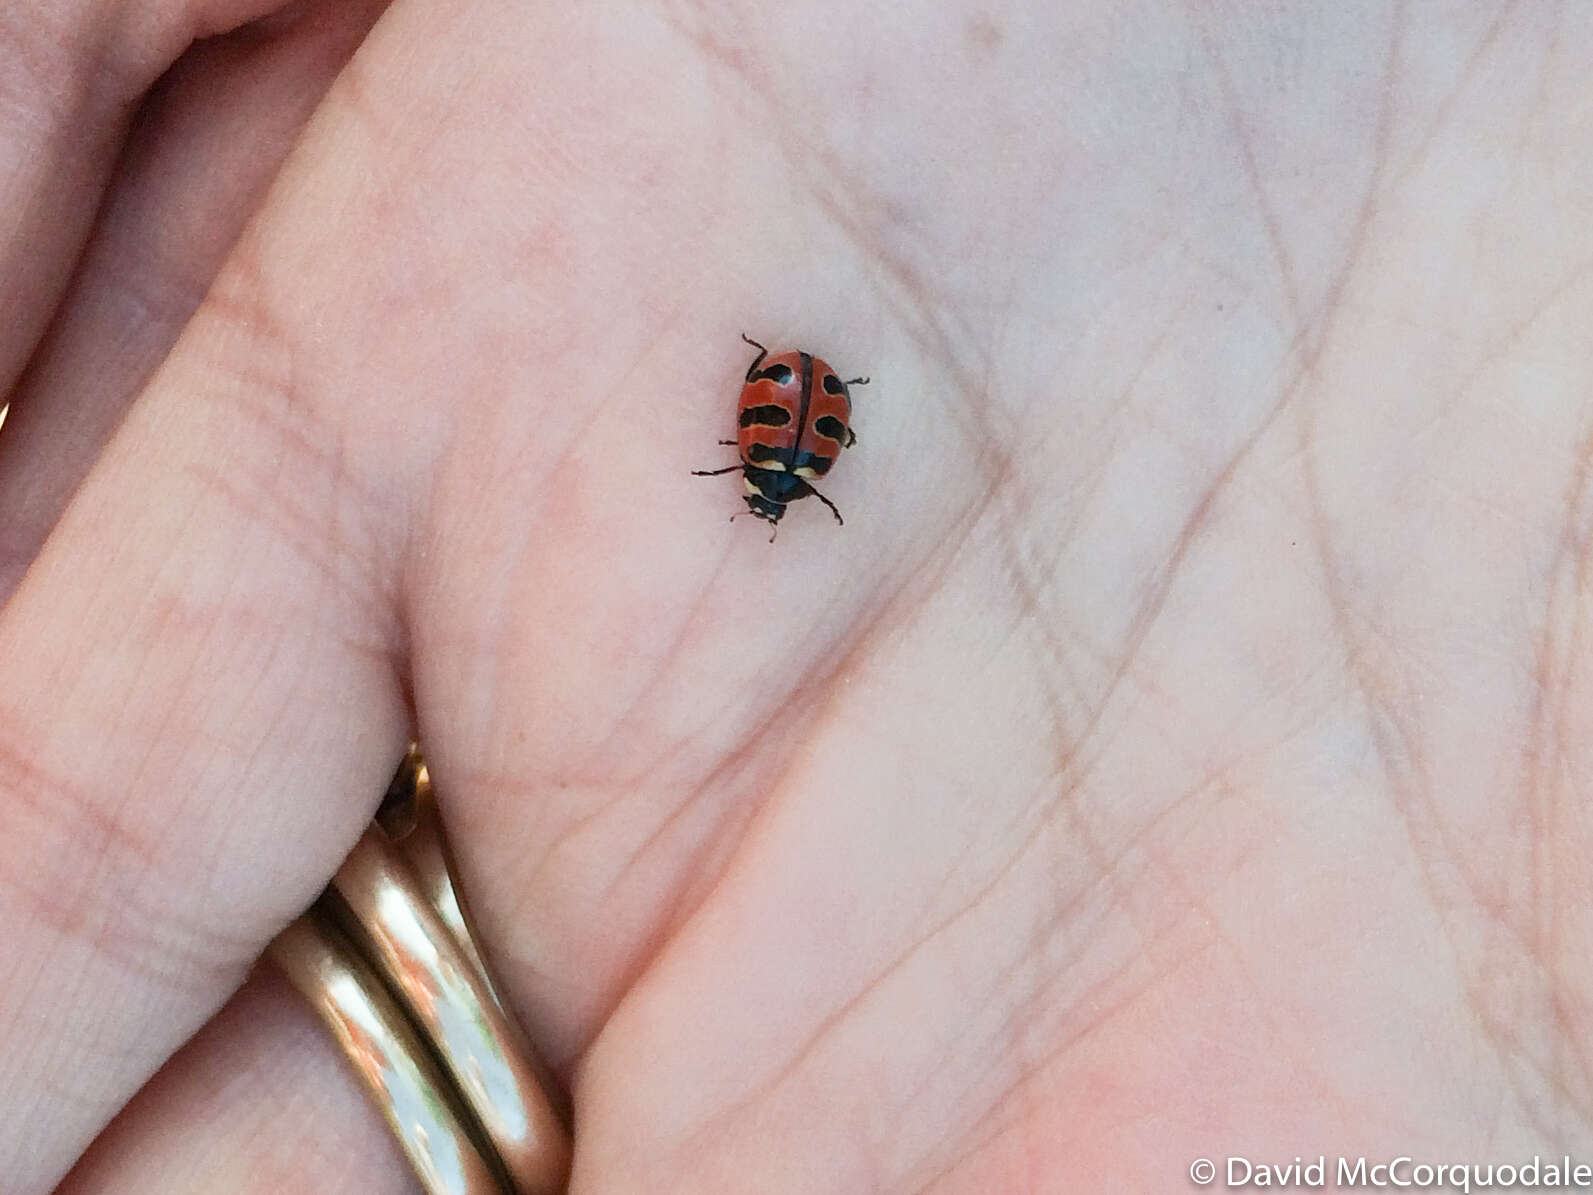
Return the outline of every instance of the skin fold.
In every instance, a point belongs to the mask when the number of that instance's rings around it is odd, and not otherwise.
[[[596,4],[186,5],[149,6],[26,6],[0,19],[0,260],[9,305],[0,363],[12,405],[0,449],[0,1176],[12,1191],[412,1190],[377,1121],[259,953],[324,884],[368,820],[410,733],[421,734],[475,914],[518,1016],[574,1096],[577,1193],[1186,1191],[1191,1160],[1335,1155],[1510,1162],[1571,1152],[1590,1137],[1589,725],[1590,317],[1593,18],[1572,5]],[[776,544],[738,520],[739,478],[697,479],[732,429],[745,333],[872,376],[853,410],[858,437],[824,485],[848,521],[793,507]]]

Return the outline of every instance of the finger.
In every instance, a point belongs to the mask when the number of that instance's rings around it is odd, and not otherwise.
[[[10,302],[0,329],[0,396],[9,392],[65,287],[137,100],[193,38],[224,32],[274,9],[281,0],[171,0],[150,5],[121,5],[108,0],[83,0],[64,4],[24,3],[0,11],[0,269]]]
[[[138,113],[89,241],[55,319],[12,395],[13,408],[0,443],[0,510],[7,512],[0,538],[0,600],[10,591],[134,396],[174,341],[325,88],[386,0],[362,0],[356,3],[291,7],[268,20],[196,45],[165,76]]]
[[[418,1189],[384,1124],[309,1009],[272,968],[260,968],[226,1007],[154,1077],[106,1130],[57,1191],[57,1195],[278,1195],[282,1192],[333,1192],[406,1193]]]
[[[408,712],[392,661],[402,653],[391,592],[383,491],[345,446],[349,436],[279,368],[281,344],[251,319],[244,285],[220,286],[109,447],[0,618],[0,923],[8,926],[7,965],[0,974],[0,1172],[17,1195],[46,1191],[123,1102],[225,1001],[271,936],[314,897],[369,818],[408,736]]]

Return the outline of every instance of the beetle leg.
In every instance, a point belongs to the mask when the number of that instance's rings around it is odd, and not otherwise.
[[[692,475],[697,476],[718,476],[744,467],[741,463],[727,467],[710,471],[692,471]]]
[[[767,354],[766,346],[750,339],[743,332],[740,337],[749,345],[758,349],[759,353],[748,368],[745,380],[749,383],[753,381],[754,375]]]
[[[737,446],[739,441],[732,439],[728,439],[726,440],[721,440],[717,443],[722,446]]]
[[[870,377],[858,377],[846,381],[845,385],[849,386],[856,385],[865,385],[870,383]]]
[[[844,526],[844,520],[839,511],[833,503],[823,495],[809,485],[807,491],[816,497],[828,507],[836,519],[838,523]]]

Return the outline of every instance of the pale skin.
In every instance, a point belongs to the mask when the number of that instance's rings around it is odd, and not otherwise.
[[[0,1169],[7,1192],[410,1191],[410,1179],[327,1042],[258,955],[336,870],[418,725],[487,946],[533,1039],[574,1092],[577,1192],[1182,1191],[1195,1157],[1364,1155],[1507,1161],[1586,1146],[1593,1106],[1589,853],[1593,316],[1588,17],[1577,7],[1001,4],[417,4],[306,8],[188,53],[130,138],[126,113],[191,39],[267,16],[271,0],[78,1],[0,16],[0,378],[14,405],[0,436]],[[746,356],[739,332],[873,376],[854,413],[860,439],[825,481],[846,526],[814,502],[793,505],[775,545],[741,519],[739,479],[689,476],[720,463]]]

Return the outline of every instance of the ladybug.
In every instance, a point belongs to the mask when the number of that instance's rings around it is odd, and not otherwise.
[[[811,495],[823,502],[841,525],[845,523],[837,507],[809,484],[829,472],[841,450],[857,442],[850,425],[851,407],[849,386],[868,384],[869,378],[854,378],[844,382],[826,362],[804,351],[785,351],[769,357],[766,347],[742,334],[743,341],[759,351],[748,368],[738,402],[738,439],[719,442],[738,446],[742,463],[715,470],[693,472],[698,476],[715,476],[741,469],[743,473],[746,503],[752,515],[772,523],[771,542],[789,503]]]

